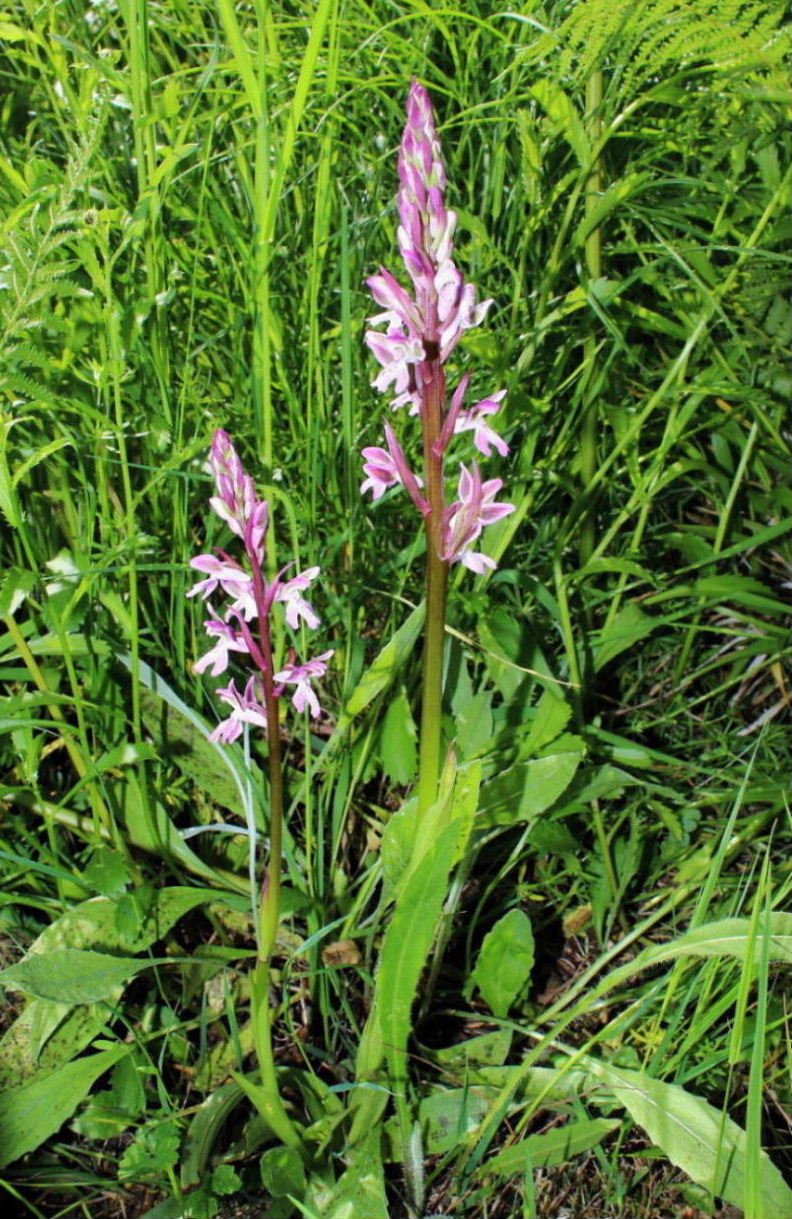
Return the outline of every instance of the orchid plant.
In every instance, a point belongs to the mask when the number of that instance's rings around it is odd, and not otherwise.
[[[514,511],[514,505],[495,499],[503,484],[500,478],[483,479],[477,460],[459,465],[457,499],[447,503],[446,460],[454,437],[471,432],[475,448],[486,459],[494,449],[504,457],[509,447],[490,424],[506,396],[501,389],[469,407],[464,406],[471,374],[463,374],[449,400],[446,365],[465,332],[483,323],[493,300],[478,302],[476,286],[467,282],[452,258],[457,215],[445,205],[446,172],[430,95],[418,81],[412,81],[407,104],[407,119],[399,153],[398,242],[412,290],[408,290],[384,267],[367,281],[374,300],[383,309],[369,320],[376,328],[366,332],[366,341],[381,368],[372,385],[391,396],[391,408],[419,417],[422,433],[423,473],[413,471],[391,425],[385,424],[385,447],[363,448],[365,478],[360,489],[379,500],[390,487],[403,486],[424,520],[427,543],[427,593],[418,796],[419,817],[436,799],[441,760],[440,733],[443,653],[448,570],[456,562],[481,575],[496,566],[494,559],[474,547],[484,528]]]
[[[497,500],[503,480],[483,478],[478,457],[458,465],[455,500],[447,492],[449,456],[456,436],[471,437],[480,458],[508,454],[508,445],[492,425],[506,394],[502,388],[468,407],[466,401],[471,375],[465,372],[450,393],[446,365],[467,331],[482,324],[493,301],[479,301],[476,287],[467,281],[452,259],[457,215],[445,205],[446,174],[432,103],[426,89],[414,79],[409,92],[406,123],[399,152],[398,242],[411,288],[406,288],[385,267],[366,281],[381,311],[371,318],[365,340],[381,367],[372,385],[391,396],[391,407],[419,419],[422,445],[422,467],[414,470],[391,423],[385,423],[385,446],[363,448],[365,478],[360,489],[379,501],[391,487],[403,486],[424,521],[427,558],[426,611],[417,803],[417,831],[412,840],[414,875],[422,879],[428,835],[421,833],[440,797],[442,763],[441,724],[444,636],[449,569],[457,563],[479,575],[496,568],[495,560],[477,545],[485,528],[515,511],[513,504]],[[390,1021],[386,980],[403,931],[402,916],[412,900],[408,885],[397,898],[393,918],[382,942],[381,964],[356,1063],[358,1079],[365,1085],[375,1081],[386,1058],[402,1141],[404,1171],[417,1209],[421,1188],[413,1154],[415,1129],[407,1097],[406,1060],[407,1022]],[[381,1105],[381,1097],[362,1090],[350,1100],[352,1142],[364,1139]],[[410,962],[415,987],[431,942],[425,942]],[[453,866],[451,852],[433,874],[433,886]],[[427,924],[433,929],[440,913],[441,894],[436,894],[437,907]],[[436,867],[431,853],[428,866]]]
[[[321,621],[304,595],[321,570],[314,566],[287,579],[288,566],[269,579],[265,576],[267,534],[270,522],[269,502],[258,498],[252,478],[247,474],[227,432],[218,429],[214,436],[208,460],[217,492],[209,501],[215,512],[243,543],[246,567],[225,552],[195,556],[190,565],[204,576],[186,594],[203,598],[211,612],[204,625],[213,646],[193,665],[196,674],[209,670],[214,677],[226,672],[233,658],[244,665],[248,674],[243,689],[237,688],[234,677],[216,693],[231,710],[210,735],[211,740],[232,744],[250,725],[264,730],[268,744],[270,849],[257,918],[258,950],[252,982],[254,1038],[262,1076],[262,1089],[250,1091],[263,1115],[288,1145],[298,1147],[301,1141],[283,1106],[277,1086],[271,1036],[271,1015],[269,1007],[269,968],[279,922],[284,801],[280,733],[280,702],[288,686],[292,688],[291,700],[297,712],[319,717],[322,711],[312,681],[325,675],[332,650],[299,664],[292,648],[288,663],[277,665],[274,657],[272,616],[276,605],[282,605],[286,622],[294,631],[303,624],[314,630]],[[228,602],[223,615],[218,616],[208,599],[221,593]]]
[[[514,505],[497,500],[503,481],[482,476],[479,460],[510,451],[492,424],[506,393],[501,389],[466,407],[470,373],[463,374],[450,394],[445,367],[466,331],[482,323],[493,301],[478,302],[476,286],[466,281],[452,259],[456,214],[445,206],[446,175],[432,104],[426,89],[414,80],[409,93],[406,123],[399,156],[399,245],[411,286],[409,291],[384,267],[367,281],[380,311],[373,318],[365,340],[382,368],[372,384],[392,397],[392,407],[420,420],[424,462],[414,471],[391,424],[385,423],[385,447],[365,447],[363,492],[370,491],[377,502],[394,486],[403,486],[423,519],[427,542],[427,586],[418,797],[419,819],[436,803],[440,778],[442,674],[448,573],[454,563],[481,575],[495,568],[495,561],[477,545],[484,529],[514,511]],[[233,664],[243,664],[247,677],[240,687],[233,676],[218,692],[229,712],[210,735],[216,742],[233,743],[251,727],[263,729],[268,743],[270,818],[270,857],[263,884],[258,920],[258,953],[252,981],[254,1040],[262,1076],[261,1087],[237,1074],[236,1078],[285,1144],[306,1155],[303,1139],[287,1113],[278,1091],[272,1043],[268,972],[278,926],[283,815],[283,788],[278,707],[288,687],[295,710],[317,717],[322,713],[313,681],[324,676],[332,650],[300,663],[292,651],[286,663],[274,662],[272,614],[281,605],[288,627],[316,629],[320,621],[306,595],[320,571],[316,566],[289,576],[287,568],[268,579],[266,545],[270,516],[268,503],[258,498],[227,433],[216,432],[209,459],[217,490],[210,505],[244,546],[245,564],[223,551],[196,556],[190,563],[202,575],[188,595],[202,597],[211,609],[204,628],[212,644],[193,668],[219,677]],[[378,1030],[376,995],[362,1038],[358,1066],[365,1084],[377,1073],[386,1049]],[[449,453],[458,436],[470,437],[479,457],[458,463],[455,499],[447,491]],[[353,1142],[367,1126],[371,1094],[364,1089],[350,1104]],[[406,1144],[410,1128],[403,1086],[394,1093]],[[225,612],[217,613],[209,599],[225,597]]]

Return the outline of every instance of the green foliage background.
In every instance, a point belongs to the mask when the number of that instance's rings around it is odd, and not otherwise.
[[[398,496],[373,509],[359,497],[361,445],[378,443],[384,412],[361,336],[372,305],[363,281],[381,262],[395,270],[395,157],[411,75],[427,83],[439,114],[463,269],[497,305],[460,354],[477,390],[508,389],[502,425],[513,452],[498,469],[518,510],[494,532],[499,571],[486,581],[459,573],[451,599],[446,728],[462,762],[482,761],[479,844],[450,972],[440,972],[435,1006],[469,1011],[477,950],[500,916],[522,905],[547,936],[563,917],[591,906],[591,959],[663,908],[652,936],[669,937],[715,869],[707,903],[718,918],[788,901],[790,826],[784,803],[790,677],[785,662],[789,558],[789,44],[785,5],[722,0],[443,5],[356,0],[59,4],[14,0],[0,17],[0,504],[2,531],[0,754],[4,771],[0,857],[10,964],[38,933],[94,894],[118,903],[113,951],[144,952],[156,941],[142,931],[158,886],[202,884],[230,901],[246,891],[246,842],[210,834],[184,843],[176,830],[241,815],[236,780],[202,736],[216,715],[211,685],[189,671],[202,646],[200,609],[186,599],[189,557],[224,540],[208,517],[204,457],[215,426],[227,428],[274,504],[278,563],[321,564],[323,632],[336,653],[319,733],[294,725],[290,745],[288,980],[306,936],[315,1053],[346,1068],[355,1058],[362,1001],[384,922],[376,887],[400,849],[397,829],[377,848],[414,775],[415,646],[422,566],[412,509]],[[730,1001],[756,1029],[755,996],[739,995],[739,967],[676,976],[663,1006],[618,1035],[626,1059],[706,1096],[745,1124],[746,1088]],[[236,957],[239,912],[209,915],[227,957],[141,991],[116,1017],[162,1037],[137,1123],[186,1107],[178,1064],[211,1078],[201,987]],[[355,981],[321,960],[327,938],[354,939],[363,956]],[[783,1087],[779,996],[768,1007],[767,1089]],[[603,1187],[608,1212],[630,1193],[623,1164]],[[533,987],[512,1010],[518,1024],[542,1019]],[[789,1166],[789,1150],[769,1120],[762,1136]],[[234,1017],[223,1036],[232,1066],[240,1054]],[[150,1149],[165,1192],[171,1162]]]

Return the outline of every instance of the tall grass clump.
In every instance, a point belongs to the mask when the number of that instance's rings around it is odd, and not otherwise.
[[[790,200],[788,15],[779,3],[652,0],[445,7],[358,1],[59,4],[12,0],[0,18],[0,547],[2,818],[0,1180],[11,1216],[470,1216],[781,1216],[792,1202],[788,998],[792,921],[788,760]]]

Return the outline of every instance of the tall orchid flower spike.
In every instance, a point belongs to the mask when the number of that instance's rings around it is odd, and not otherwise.
[[[421,867],[427,856],[421,856],[439,793],[442,764],[443,683],[447,593],[450,565],[458,563],[477,574],[486,574],[496,566],[494,558],[474,548],[486,528],[514,511],[514,505],[495,499],[503,486],[501,478],[483,479],[476,460],[458,463],[458,498],[452,502],[446,486],[451,453],[461,441],[487,459],[494,449],[503,457],[509,452],[506,442],[491,426],[491,418],[500,410],[506,391],[497,389],[466,410],[463,406],[472,374],[454,375],[455,391],[448,393],[448,364],[469,330],[482,324],[493,303],[489,298],[479,302],[477,289],[453,260],[457,215],[446,203],[447,175],[432,102],[424,86],[413,79],[407,101],[407,114],[398,159],[398,243],[406,274],[406,284],[384,267],[366,281],[377,308],[364,338],[379,367],[372,385],[389,397],[392,408],[408,407],[398,438],[390,425],[385,424],[385,445],[363,449],[365,477],[360,490],[379,502],[389,488],[403,485],[423,519],[426,539],[426,586],[422,700],[416,812],[418,829],[412,864]],[[403,1146],[413,1164],[414,1124],[407,1102],[401,1057],[392,1077]],[[365,1078],[372,1078],[386,1053],[372,1048],[382,1041],[376,998],[364,1037]],[[366,1133],[366,1108],[360,1105],[349,1135],[353,1143]],[[420,422],[420,441],[408,439],[412,417]],[[411,453],[422,454],[420,473]]]
[[[494,559],[472,548],[485,527],[513,511],[513,505],[494,501],[503,483],[498,479],[482,480],[477,465],[459,467],[459,499],[449,504],[446,495],[446,464],[457,437],[470,438],[480,456],[507,455],[508,445],[490,423],[501,407],[506,391],[495,390],[467,411],[462,408],[471,373],[463,374],[449,403],[446,365],[467,331],[482,324],[493,302],[479,300],[477,291],[453,260],[457,214],[446,203],[447,174],[432,102],[424,86],[413,79],[407,100],[406,119],[398,157],[398,244],[408,281],[407,286],[385,267],[366,280],[377,308],[364,339],[380,368],[371,384],[390,397],[393,409],[409,406],[408,414],[419,418],[423,467],[420,478],[404,454],[409,445],[386,424],[386,445],[365,447],[362,492],[371,491],[374,503],[391,487],[403,485],[424,520],[427,540],[427,579],[424,678],[418,806],[421,816],[435,799],[440,765],[440,731],[443,657],[448,570],[456,562],[481,575],[495,567]]]
[[[372,384],[382,392],[393,392],[392,406],[410,405],[410,413],[420,416],[424,458],[423,478],[412,472],[400,442],[386,426],[386,447],[370,446],[363,450],[365,477],[360,491],[371,491],[375,502],[392,486],[403,485],[426,521],[431,550],[441,563],[461,562],[464,549],[446,545],[445,459],[453,437],[470,432],[477,452],[488,458],[494,449],[502,456],[508,455],[508,445],[491,425],[490,418],[500,410],[506,391],[496,390],[467,411],[461,408],[471,374],[465,373],[449,405],[447,398],[445,364],[466,331],[482,323],[493,301],[478,302],[476,286],[466,281],[453,259],[457,215],[445,203],[447,175],[429,92],[417,81],[412,82],[407,103],[407,119],[399,152],[398,243],[411,286],[409,290],[385,267],[366,281],[376,302],[384,311],[369,319],[373,327],[384,325],[386,330],[370,329],[364,338],[381,368]]]

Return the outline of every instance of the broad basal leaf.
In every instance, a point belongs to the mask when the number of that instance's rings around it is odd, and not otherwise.
[[[115,957],[105,954],[75,949],[62,949],[55,953],[33,953],[18,963],[0,972],[0,983],[33,995],[37,998],[71,1004],[90,1004],[105,998],[118,986],[153,963],[148,959]]]
[[[734,1122],[707,1102],[677,1085],[664,1082],[639,1072],[612,1067],[589,1059],[585,1065],[590,1074],[607,1088],[673,1163],[715,1196],[741,1208],[744,1204],[748,1148],[745,1131]],[[765,1152],[761,1151],[761,1194],[764,1213],[768,1218],[792,1214],[792,1192],[778,1169]]]
[[[66,1064],[49,1074],[17,1087],[6,1090],[0,1097],[0,1169],[38,1147],[57,1130],[73,1113],[99,1077],[135,1047],[131,1045],[120,1045]]]

